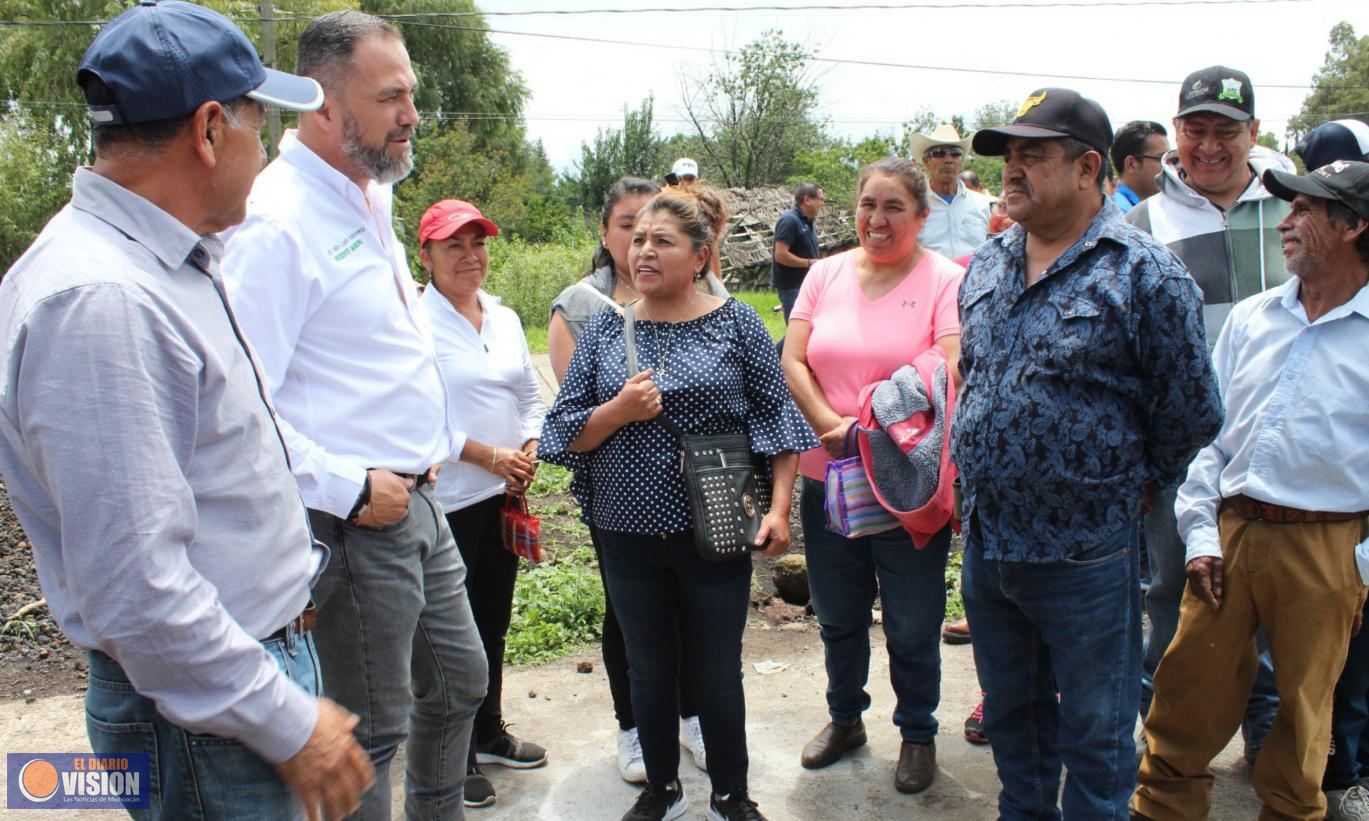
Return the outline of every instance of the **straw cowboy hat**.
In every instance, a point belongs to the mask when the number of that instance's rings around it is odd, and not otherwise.
[[[915,134],[909,138],[910,152],[914,159],[921,160],[928,149],[943,145],[960,147],[967,155],[971,152],[971,143],[973,136],[973,132],[962,138],[953,125],[944,123],[937,126],[930,136]]]

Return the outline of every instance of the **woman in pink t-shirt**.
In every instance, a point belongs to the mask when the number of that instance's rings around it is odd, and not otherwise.
[[[815,264],[805,279],[788,326],[782,362],[792,395],[825,446],[801,454],[801,512],[812,599],[825,649],[830,722],[805,746],[801,762],[808,768],[822,768],[867,741],[861,714],[871,703],[865,688],[869,673],[871,604],[877,589],[881,597],[891,679],[897,700],[893,718],[904,740],[894,775],[897,790],[917,793],[931,785],[935,772],[936,709],[940,698],[940,635],[945,603],[944,571],[950,540],[949,526],[920,551],[902,528],[849,539],[826,529],[823,482],[828,461],[845,456],[845,435],[858,414],[859,394],[866,385],[884,380],[934,345],[943,349],[954,375],[959,352],[957,296],[964,269],[937,253],[920,247],[917,239],[929,212],[927,183],[922,172],[908,159],[887,158],[861,169],[855,214],[860,247]]]

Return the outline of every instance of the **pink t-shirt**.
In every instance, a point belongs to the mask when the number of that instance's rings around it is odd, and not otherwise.
[[[806,320],[813,324],[807,350],[807,360],[828,403],[840,416],[858,416],[860,391],[867,385],[890,378],[899,367],[910,364],[938,338],[960,333],[957,297],[965,269],[940,254],[926,249],[920,262],[893,290],[876,300],[869,300],[860,288],[856,268],[857,249],[818,261],[806,276],[791,315],[791,320]],[[829,456],[822,447],[803,452],[799,466],[803,476],[823,480]]]

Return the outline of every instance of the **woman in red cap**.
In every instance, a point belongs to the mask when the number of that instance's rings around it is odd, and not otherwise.
[[[453,430],[461,432],[435,489],[466,567],[466,590],[489,664],[488,692],[475,717],[465,790],[466,806],[486,806],[496,800],[493,785],[479,770],[478,764],[497,764],[521,770],[545,765],[546,750],[508,734],[501,713],[502,666],[519,558],[502,547],[499,515],[506,493],[523,494],[536,472],[538,438],[545,410],[519,316],[481,288],[488,271],[487,238],[499,235],[498,227],[469,202],[445,199],[430,207],[419,222],[420,259],[431,280],[421,300],[432,331],[438,362],[449,393],[448,410]]]

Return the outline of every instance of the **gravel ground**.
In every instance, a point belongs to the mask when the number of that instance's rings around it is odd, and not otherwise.
[[[0,698],[31,700],[39,697],[84,691],[86,679],[84,655],[67,641],[53,620],[46,606],[40,606],[17,621],[10,618],[23,607],[43,598],[34,567],[31,548],[12,511],[4,484],[0,482],[0,620]]]

